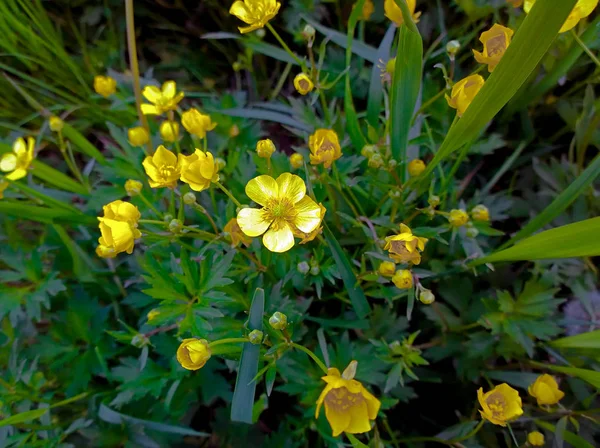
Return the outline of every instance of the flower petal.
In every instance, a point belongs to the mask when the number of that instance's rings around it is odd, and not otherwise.
[[[238,0],[233,3],[229,11],[229,13],[235,16],[241,20],[249,24],[253,23],[254,19],[246,6],[243,1]]]
[[[177,166],[178,160],[177,156],[172,152],[167,149],[161,144],[157,149],[152,158],[153,163],[158,167],[165,166]]]
[[[169,100],[174,98],[176,93],[176,85],[175,81],[170,80],[172,81],[166,81],[162,86],[162,93],[163,99],[169,99]]]
[[[144,115],[160,115],[161,112],[159,110],[156,106],[149,104],[142,104],[141,106],[141,110]]]
[[[344,432],[350,423],[351,419],[351,415],[350,412],[338,411],[333,408],[329,406],[325,402],[325,411],[327,419],[331,426],[333,433],[333,437],[336,437],[343,432]]]
[[[151,86],[147,86],[143,89],[142,94],[148,101],[152,103],[156,103],[161,96],[162,94],[160,89],[156,86],[150,85]]]
[[[263,235],[263,243],[266,248],[273,252],[280,253],[285,252],[292,248],[294,244],[294,238],[293,233],[289,225],[284,222],[276,223]]]
[[[0,170],[4,172],[8,172],[13,171],[16,169],[18,158],[17,160],[17,155],[13,153],[5,153],[0,160]]]
[[[27,151],[25,140],[22,138],[17,138],[14,143],[13,146],[13,152],[18,156],[26,153]]]
[[[279,197],[283,198],[284,197],[289,199],[294,204],[300,201],[304,197],[306,196],[306,186],[302,178],[296,175],[289,173],[284,173],[278,177],[276,181],[279,187]]]
[[[272,222],[272,220],[265,219],[265,214],[261,209],[249,208],[243,208],[238,212],[237,221],[240,228],[245,234],[251,237],[261,236],[268,229]]]
[[[311,232],[320,225],[322,219],[320,206],[307,195],[293,206],[298,213],[293,223],[298,229],[305,233],[309,233]]]
[[[346,411],[350,413],[351,419],[349,425],[346,427],[345,432],[355,434],[364,433],[370,431],[371,427],[366,402],[360,402],[362,403],[354,404]]]
[[[13,171],[5,177],[10,180],[17,180],[22,178],[26,176],[27,174],[27,170],[22,168],[18,168]]]
[[[265,206],[270,199],[277,198],[279,189],[277,182],[270,176],[266,175],[261,175],[249,181],[245,188],[245,191],[248,197],[258,204]]]

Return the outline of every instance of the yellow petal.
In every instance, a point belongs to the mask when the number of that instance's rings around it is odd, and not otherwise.
[[[12,171],[16,169],[18,159],[17,158],[16,154],[12,153],[5,153],[0,160],[0,170],[4,172],[8,172]]]
[[[334,438],[335,437],[344,432],[350,423],[351,419],[351,416],[349,412],[338,411],[333,408],[329,406],[325,402],[325,411],[327,419],[331,426]]]
[[[261,175],[249,181],[245,188],[245,191],[248,197],[258,204],[265,206],[270,199],[277,198],[279,189],[277,182],[271,177],[267,175]]]
[[[306,187],[304,182],[299,176],[288,173],[284,173],[278,177],[276,181],[278,185],[279,191],[279,197],[284,197],[290,200],[294,204],[301,200],[306,194]]]
[[[327,385],[323,390],[320,395],[316,403],[317,407],[316,406],[315,417],[318,419],[321,407],[327,394],[331,391],[333,387],[329,385]]]
[[[363,388],[361,392],[366,401],[369,415],[369,419],[374,420],[376,419],[379,410],[382,403],[373,395],[370,392]]]
[[[161,91],[158,87],[154,86],[147,86],[143,89],[142,94],[148,101],[152,103],[156,103],[162,95]],[[142,111],[143,109],[143,104],[142,106]]]
[[[229,11],[229,13],[235,16],[241,20],[249,24],[253,22],[253,18],[250,12],[246,6],[243,1],[238,0],[233,3]]]
[[[27,151],[25,140],[22,138],[17,138],[14,143],[13,146],[13,152],[17,155],[21,155],[26,153]]]
[[[162,86],[162,95],[164,99],[168,99],[169,100],[174,98],[176,93],[176,85],[175,81],[166,81]]]
[[[240,228],[245,234],[251,237],[261,236],[268,229],[272,222],[272,220],[265,219],[265,215],[262,210],[253,208],[243,208],[238,212],[237,221]]]
[[[297,212],[297,216],[293,224],[300,230],[305,233],[309,233],[311,232],[320,225],[322,219],[320,206],[313,201],[309,196],[306,196],[296,203],[294,207]]]
[[[361,402],[350,407],[349,411],[351,418],[349,425],[346,427],[345,432],[355,434],[364,433],[370,431],[371,427],[367,408],[367,404],[365,402]]]
[[[293,247],[294,243],[294,238],[293,233],[289,225],[284,222],[276,223],[263,235],[263,243],[266,248],[273,252],[280,253],[285,252]]]
[[[153,162],[157,167],[164,166],[177,166],[177,156],[172,152],[167,149],[162,145],[160,145],[152,157]]]
[[[141,110],[144,115],[160,115],[160,111],[156,106],[149,104],[142,104],[141,106]]]
[[[26,176],[27,174],[27,170],[22,168],[18,168],[13,171],[5,177],[10,180],[17,180],[22,178]]]

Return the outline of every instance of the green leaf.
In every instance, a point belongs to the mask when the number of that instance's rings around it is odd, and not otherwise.
[[[286,114],[278,112],[254,108],[236,108],[221,110],[206,107],[207,111],[235,117],[247,118],[266,121],[271,121],[295,128],[303,131],[310,132],[311,128],[307,125]]]
[[[573,376],[577,377],[587,382],[598,389],[600,389],[600,372],[592,370],[570,367],[557,366],[553,365],[535,362],[531,361],[531,364],[547,369]]]
[[[600,349],[600,330],[593,331],[576,335],[562,338],[550,342],[548,343],[554,347],[561,348],[588,349]]]
[[[254,379],[258,373],[258,369],[260,350],[260,345],[245,343],[242,351],[236,383],[231,406],[231,420],[234,421],[252,424],[252,415],[256,386]],[[262,330],[262,320],[264,312],[264,307],[265,297],[264,290],[260,288],[256,288],[249,313],[248,328],[250,331],[255,330]]]
[[[510,371],[494,370],[485,372],[486,376],[490,378],[498,381],[505,382],[516,387],[527,389],[530,385],[534,383],[539,376],[538,374],[526,372],[514,371]]]
[[[90,225],[97,222],[95,218],[78,213],[73,213],[63,209],[50,208],[4,201],[0,201],[0,213],[4,213],[10,215],[30,220],[44,223],[63,222],[72,224],[75,223]]]
[[[20,413],[14,415],[0,420],[0,427],[17,424],[29,421],[40,417],[44,415],[48,412],[49,408],[41,408],[43,409],[38,409],[27,411]]]
[[[298,65],[297,61],[292,58],[287,52],[273,45],[254,39],[244,39],[244,45],[249,48],[256,52],[284,62],[289,63],[294,65]]]
[[[594,445],[593,445],[578,435],[563,429],[562,436],[564,440],[575,448],[594,448]],[[555,426],[548,422],[541,420],[533,420],[537,426],[552,432],[556,432],[557,430]]]
[[[383,84],[381,78],[381,69],[376,62],[372,68],[369,89],[369,93],[367,105],[367,122],[374,128],[379,128],[379,116],[381,112],[381,105],[383,98]],[[389,59],[391,47],[397,26],[391,23],[381,42],[376,54],[376,61],[383,61],[384,63]]]
[[[81,248],[69,235],[62,226],[55,224],[54,223],[53,228],[59,236],[71,256],[73,263],[73,272],[79,281],[93,281],[94,277],[92,274],[92,270],[96,270],[94,264],[88,254],[84,251]]]
[[[65,122],[63,126],[62,132],[66,139],[68,139],[75,147],[77,149],[84,154],[98,161],[101,165],[106,165],[107,161],[97,148],[77,130],[67,123]]]
[[[61,172],[37,160],[33,160],[32,163],[33,170],[31,171],[33,175],[41,179],[47,183],[66,191],[82,195],[88,195],[88,192],[86,188],[78,182]]]

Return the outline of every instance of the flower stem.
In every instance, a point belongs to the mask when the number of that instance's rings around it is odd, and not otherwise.
[[[516,438],[512,429],[511,425],[507,423],[507,427],[509,431],[511,436],[514,443],[517,448],[520,446]]]
[[[293,342],[290,342],[290,346],[306,353],[319,367],[325,374],[328,374],[328,370],[324,363],[310,350],[307,348],[303,346]]]
[[[242,205],[231,193],[231,192],[220,183],[218,182],[214,182],[214,184],[222,190],[234,203],[238,207],[242,207]]]
[[[139,195],[138,195],[143,202],[148,207],[159,217],[161,217],[162,216],[160,212],[144,195],[140,193]]]
[[[572,29],[571,32],[575,40],[582,48],[586,53],[599,68],[600,66],[600,61],[578,36],[574,29]]]
[[[271,24],[267,22],[266,26],[271,32],[281,45],[286,52],[298,63],[303,70],[304,70],[304,64],[292,51],[281,37],[272,26]]]
[[[218,345],[233,343],[243,343],[248,342],[248,338],[242,337],[240,338],[228,338],[222,339],[215,341],[209,343],[209,347],[212,347]]]

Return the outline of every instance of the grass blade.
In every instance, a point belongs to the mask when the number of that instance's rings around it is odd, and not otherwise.
[[[81,195],[88,195],[87,189],[82,185],[63,173],[43,163],[38,160],[34,160],[32,163],[33,169],[32,174],[47,183],[67,191]]]
[[[385,34],[377,50],[376,59],[377,61],[372,68],[369,89],[369,93],[367,105],[367,122],[374,128],[379,128],[379,116],[381,109],[381,105],[383,97],[383,84],[381,78],[381,70],[377,64],[380,60],[384,63],[389,59],[391,47],[396,29],[395,25],[391,24]]]
[[[600,330],[596,330],[585,333],[579,334],[572,336],[565,337],[549,342],[551,346],[559,348],[590,349],[600,349]]]
[[[598,389],[600,389],[600,372],[592,370],[578,368],[572,367],[568,367],[558,366],[531,361],[531,364],[536,366],[558,372],[577,377],[587,382],[592,385]]]
[[[62,132],[66,139],[68,139],[79,151],[88,156],[97,160],[100,164],[105,165],[107,164],[107,161],[97,148],[86,138],[78,131],[69,124],[65,122],[63,126]]]

